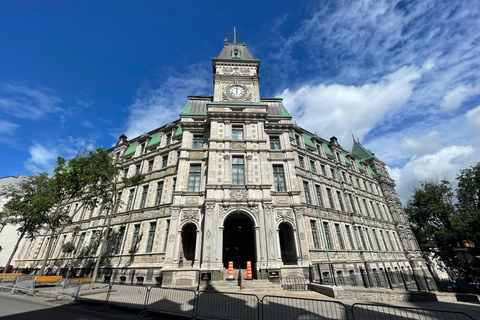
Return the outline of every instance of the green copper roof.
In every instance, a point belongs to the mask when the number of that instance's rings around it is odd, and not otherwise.
[[[192,113],[191,112],[191,105],[190,101],[189,101],[184,108],[180,114],[183,115]]]
[[[344,159],[346,163],[351,165],[352,164],[348,157],[347,157],[346,153],[343,153]]]
[[[355,159],[355,161],[359,170],[365,171],[365,169],[361,164],[359,159]]]
[[[123,155],[123,157],[129,156],[130,155],[134,153],[137,147],[138,143],[139,142],[135,142],[129,145],[129,146]]]
[[[305,142],[305,145],[316,149],[316,147],[314,143],[313,143],[311,139],[314,136],[307,133],[303,133],[303,137]]]
[[[363,159],[363,160],[372,158],[375,156],[374,153],[367,149],[362,146],[359,142],[355,141],[354,142],[352,150],[352,154],[357,157]]]
[[[149,142],[147,146],[147,148],[158,144],[161,142],[162,134],[161,132],[153,135],[151,140]]]
[[[182,135],[183,133],[181,126],[179,125],[174,135],[174,137],[176,137]]]
[[[335,157],[332,151],[329,147],[328,144],[324,143],[323,144],[323,145],[326,155],[331,157],[335,158]]]
[[[295,139],[295,138],[292,132],[290,130],[289,135],[289,136],[291,139]]]
[[[377,175],[372,168],[372,167],[369,166],[368,168],[372,176],[376,177]]]

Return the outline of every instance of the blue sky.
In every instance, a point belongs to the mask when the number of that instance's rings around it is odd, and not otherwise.
[[[459,170],[473,165],[480,157],[480,1],[381,1],[241,1],[4,1],[0,3],[0,153],[0,177],[51,170],[57,155],[72,157],[80,150],[101,146],[109,148],[123,132],[131,138],[176,119],[190,94],[212,95],[211,59],[220,53],[226,29],[231,40],[233,26],[237,26],[237,41],[246,42],[254,57],[261,60],[261,96],[283,96],[288,109],[298,124],[328,140],[334,134],[344,148],[350,149],[352,132],[386,164],[397,181],[397,189],[404,202],[412,187],[425,179],[454,179]]]

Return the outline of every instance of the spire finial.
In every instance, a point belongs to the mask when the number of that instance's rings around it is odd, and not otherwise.
[[[225,37],[224,42],[227,43],[228,43],[228,38],[227,29],[225,32]]]

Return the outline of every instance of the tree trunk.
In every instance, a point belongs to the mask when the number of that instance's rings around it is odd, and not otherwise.
[[[47,248],[45,255],[45,257],[43,260],[42,265],[40,269],[37,273],[40,272],[40,276],[44,271],[46,266],[49,258],[52,245],[54,241],[51,241],[54,239],[55,233],[53,230],[50,235],[50,236]]]
[[[92,280],[90,284],[89,290],[92,290],[97,277],[99,266],[103,253],[103,249],[107,240],[108,234],[111,224],[111,222],[113,214],[113,208],[110,209],[110,210],[106,228],[103,237],[102,241],[100,245],[99,252],[95,266],[92,277]]]
[[[5,271],[4,272],[9,268],[11,261],[12,261],[15,254],[18,249],[19,244],[20,242],[23,238],[25,234],[25,231],[23,231],[19,237],[11,254],[8,261],[7,262],[5,267]]]

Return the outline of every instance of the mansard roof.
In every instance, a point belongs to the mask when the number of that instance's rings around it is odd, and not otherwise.
[[[248,49],[245,43],[231,43],[227,42],[224,46],[217,58],[218,59],[235,59],[250,60],[254,60],[254,58],[250,51]],[[236,49],[238,50],[238,54],[236,55],[232,52]]]

